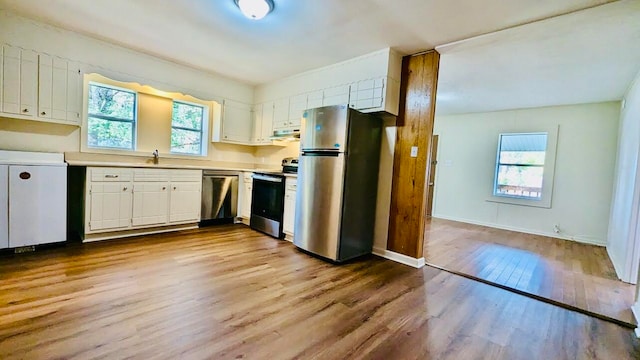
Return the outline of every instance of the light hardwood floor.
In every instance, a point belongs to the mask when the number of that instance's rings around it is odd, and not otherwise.
[[[0,359],[240,359],[345,359],[349,358],[380,359],[639,359],[640,343],[628,329],[432,268],[416,269],[372,256],[339,266],[314,258],[295,249],[292,244],[264,236],[239,224],[219,227],[83,245],[0,258]]]
[[[634,302],[635,286],[619,281],[605,248],[575,242],[439,219],[430,218],[427,222],[425,238],[425,258],[428,263],[546,298],[629,323],[636,324],[635,319],[630,309]]]

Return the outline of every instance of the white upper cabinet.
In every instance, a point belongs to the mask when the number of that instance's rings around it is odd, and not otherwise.
[[[272,83],[259,86],[256,90],[256,100],[261,101],[287,97],[290,101],[288,120],[283,124],[278,121],[274,122],[274,128],[291,127],[299,118],[299,112],[309,108],[314,108],[320,105],[325,106],[347,104],[352,108],[371,113],[380,112],[397,115],[399,108],[399,101],[402,57],[392,49],[385,49],[356,58],[322,68],[299,74]]]
[[[288,129],[290,120],[289,116],[290,106],[290,102],[289,98],[279,99],[274,101],[274,108],[273,129],[277,130]]]
[[[316,108],[324,106],[323,105],[324,95],[324,91],[322,90],[317,90],[319,91],[314,91],[307,94],[307,102],[306,107],[304,110]]]
[[[307,109],[308,94],[301,94],[301,95],[297,95],[290,98],[289,107],[289,120],[287,124],[287,128],[300,130],[300,125],[304,110]]]
[[[38,95],[38,117],[80,125],[80,95],[81,80],[79,67],[74,63],[62,58],[54,57],[44,54],[39,54]]]
[[[78,64],[68,60],[46,54],[7,45],[3,45],[1,73],[2,79],[0,112],[19,118],[79,125],[81,120],[80,114],[82,105],[81,74]]]
[[[258,104],[254,106],[254,121],[252,143],[256,145],[267,145],[272,144],[271,138],[273,134],[274,102],[267,102],[262,104]]]
[[[253,126],[251,105],[229,100],[224,100],[223,104],[222,123],[222,137],[221,141],[228,142],[232,142],[244,144],[251,144]]]
[[[349,104],[350,89],[350,85],[341,85],[335,87],[329,88],[324,90],[324,94],[322,102],[322,106],[332,106],[336,105]]]

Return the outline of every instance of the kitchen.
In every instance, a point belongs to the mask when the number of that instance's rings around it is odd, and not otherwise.
[[[261,79],[258,70],[247,67],[245,77],[255,77],[250,81],[237,81],[237,74],[227,77],[203,70],[203,63],[189,66],[48,24],[0,8],[0,32],[5,60],[3,74],[19,72],[18,86],[3,79],[3,86],[20,88],[15,109],[4,105],[11,102],[4,96],[0,127],[1,148],[26,153],[40,152],[64,154],[63,159],[26,159],[3,153],[0,159],[7,167],[55,161],[57,165],[68,169],[68,206],[62,206],[62,200],[54,200],[60,215],[69,209],[67,231],[86,244],[68,250],[113,248],[117,257],[127,255],[126,244],[148,251],[167,251],[178,264],[189,264],[191,257],[206,259],[209,254],[181,254],[174,249],[161,250],[152,243],[167,245],[180,242],[179,235],[184,233],[184,247],[192,249],[200,246],[193,240],[205,212],[208,220],[220,217],[232,222],[252,225],[256,178],[274,172],[282,172],[282,159],[289,159],[287,165],[295,167],[292,158],[301,158],[301,140],[296,138],[307,109],[344,104],[363,113],[374,114],[381,122],[375,189],[366,189],[368,194],[375,193],[376,202],[353,207],[370,211],[371,249],[375,255],[418,268],[424,266],[424,259],[391,252],[387,245],[396,139],[396,116],[401,110],[401,54],[392,48],[382,46],[328,65],[316,66],[311,63],[293,75]],[[213,238],[225,234],[244,246],[250,243],[268,251],[285,251],[293,263],[286,262],[280,252],[274,260],[254,248],[262,274],[252,270],[248,276],[266,280],[268,273],[279,274],[290,280],[294,275],[272,268],[270,261],[280,261],[283,266],[303,271],[309,279],[327,279],[330,264],[307,256],[305,252],[287,252],[295,246],[286,242],[239,230],[235,224],[202,228],[203,233]],[[281,174],[282,220],[259,230],[290,241],[296,240],[301,188],[300,179],[291,174]],[[131,124],[119,145],[130,150],[106,149],[98,131],[90,132],[90,124],[115,118],[121,124]],[[104,87],[126,99],[122,111],[101,112],[90,107],[91,86]],[[221,189],[238,189],[237,195],[224,191],[217,204],[208,208],[202,205],[203,177],[230,175],[238,179],[211,186]],[[394,278],[394,273],[412,276],[403,266],[373,256],[371,271],[392,271],[385,277]],[[356,262],[332,269],[347,279],[352,270],[365,277],[371,275]],[[224,259],[231,268],[237,265],[223,255],[237,252],[232,247],[219,251],[207,245],[202,245],[217,259]],[[365,300],[355,295],[337,292],[337,299],[344,295],[346,304],[364,304]],[[219,289],[247,295],[225,283],[232,274],[221,274]],[[268,282],[269,295],[255,288],[257,298],[279,295],[278,286]],[[31,244],[15,243],[23,246],[11,246],[11,228],[9,224],[8,247],[39,253]],[[180,142],[193,137],[173,137],[174,133],[199,134],[196,142]],[[383,292],[381,301],[395,290],[404,291],[405,284],[394,283],[395,287]],[[177,120],[172,114],[182,107],[191,115]],[[349,313],[341,301],[331,314]],[[61,89],[67,95],[63,102],[56,98],[58,92],[47,89]],[[313,295],[314,291],[300,283],[299,287]],[[324,253],[323,257],[338,261],[337,256]],[[308,269],[295,268],[295,262],[307,265]],[[64,112],[58,117],[47,106]],[[378,320],[391,320],[383,314],[377,314]],[[319,290],[327,284],[313,282]],[[249,281],[245,285],[253,290],[255,285]],[[294,327],[286,333],[295,337]],[[416,156],[424,157],[421,146]],[[169,278],[170,271],[159,271]],[[194,299],[182,299],[190,305]],[[239,301],[241,308],[250,304]],[[175,42],[176,49],[185,45]],[[201,270],[206,273],[220,269]],[[148,264],[158,265],[149,258]]]

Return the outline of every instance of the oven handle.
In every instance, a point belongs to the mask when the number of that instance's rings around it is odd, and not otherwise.
[[[281,178],[275,177],[271,177],[257,174],[253,174],[253,179],[260,180],[269,181],[267,182],[281,183],[283,180]]]

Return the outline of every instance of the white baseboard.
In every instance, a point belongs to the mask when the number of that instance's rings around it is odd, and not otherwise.
[[[579,236],[565,236],[552,232],[547,232],[509,226],[473,220],[448,216],[438,214],[434,214],[433,218],[460,222],[482,226],[517,232],[525,233],[555,238],[593,245],[605,247],[606,245],[606,240],[601,241]]]
[[[640,300],[636,301],[638,302],[635,302],[631,309],[636,319],[636,321],[639,325],[640,323]],[[635,333],[638,338],[640,338],[640,324],[639,327],[635,329]]]
[[[402,254],[391,251],[385,249],[377,248],[373,248],[373,254],[396,262],[416,268],[421,268],[425,266],[425,257],[419,258],[415,258]]]

